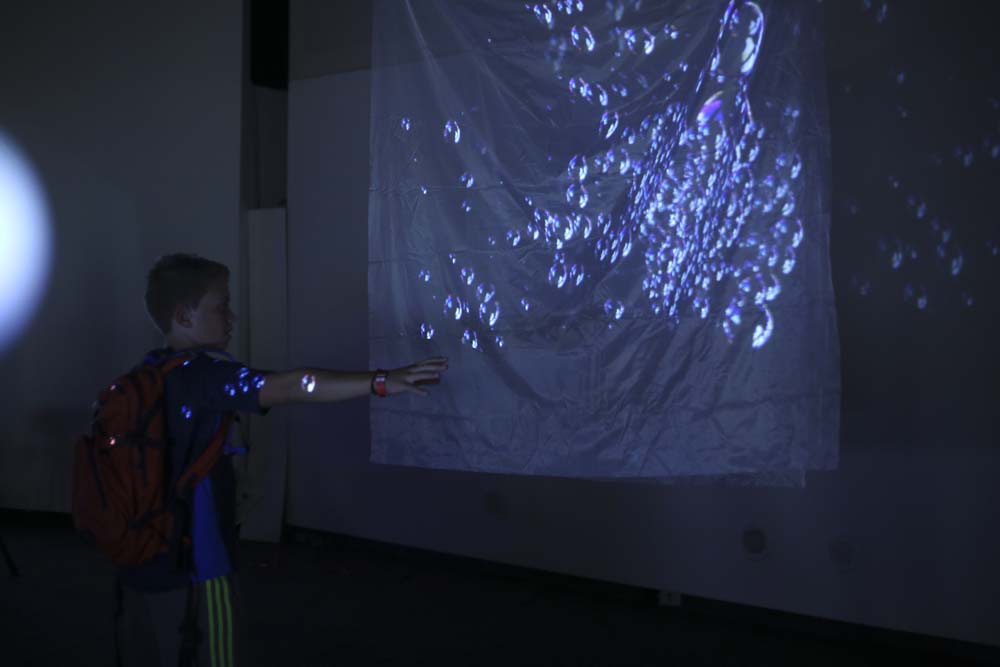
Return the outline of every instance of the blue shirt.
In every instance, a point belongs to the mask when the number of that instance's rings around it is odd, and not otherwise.
[[[165,383],[165,407],[167,414],[168,463],[166,478],[172,490],[181,472],[205,450],[228,412],[267,414],[268,409],[260,407],[259,392],[267,372],[248,368],[221,350],[206,349],[176,351],[165,348],[151,351],[145,358],[145,363],[157,363],[179,353],[197,352],[197,357],[167,375]],[[247,454],[245,448],[237,448],[228,437],[222,455],[218,463],[194,490],[191,516],[192,564],[183,568],[174,549],[141,565],[119,569],[122,583],[136,590],[161,591],[187,587],[192,581],[198,582],[237,571],[238,528],[236,524],[236,481],[230,456]],[[181,527],[177,521],[174,540]]]

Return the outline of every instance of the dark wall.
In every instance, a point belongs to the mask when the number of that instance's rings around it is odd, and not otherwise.
[[[998,360],[988,341],[996,338],[997,260],[987,242],[999,238],[993,206],[998,160],[991,155],[997,141],[996,79],[988,5],[971,2],[942,6],[927,2],[892,3],[879,21],[881,2],[825,2],[827,71],[825,81],[829,101],[833,159],[831,255],[842,349],[843,398],[840,466],[835,471],[807,475],[806,489],[667,489],[571,480],[410,469],[370,464],[367,403],[291,412],[288,522],[299,525],[502,562],[938,636],[996,643],[1000,622],[992,601],[1000,542],[991,527],[1000,463],[994,432]],[[371,42],[363,43],[367,2],[335,10],[322,2],[291,2],[289,191],[290,313],[295,359],[346,366],[366,349],[368,298],[363,280],[367,220],[365,183]],[[760,533],[768,544],[764,554],[748,554],[743,535]],[[908,258],[893,270],[891,251],[898,239]],[[949,268],[959,246],[965,259],[957,276]],[[952,229],[943,257],[936,256],[944,229]],[[313,285],[330,286],[325,298],[310,291]],[[924,217],[917,219],[918,202],[927,202]]]

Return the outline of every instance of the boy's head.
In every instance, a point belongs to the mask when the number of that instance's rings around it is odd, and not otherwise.
[[[148,275],[145,297],[146,308],[152,320],[166,338],[167,345],[175,349],[202,347],[226,348],[231,339],[232,326],[235,316],[229,308],[229,271],[226,265],[190,254],[174,254],[159,258]]]

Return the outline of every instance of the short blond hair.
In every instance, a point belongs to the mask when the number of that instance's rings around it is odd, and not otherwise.
[[[196,308],[204,296],[212,287],[220,282],[228,281],[230,273],[228,266],[193,254],[183,254],[179,253],[164,256],[158,259],[148,274],[145,301],[147,311],[154,324],[165,336],[171,331],[175,308],[180,305]]]

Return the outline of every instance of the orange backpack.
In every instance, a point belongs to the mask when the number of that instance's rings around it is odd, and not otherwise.
[[[167,444],[164,381],[167,374],[194,358],[194,354],[182,353],[159,364],[144,362],[101,391],[95,404],[91,433],[76,438],[73,476],[72,511],[75,528],[84,540],[106,555],[119,567],[138,565],[170,550],[176,527],[180,529],[177,536],[187,548],[191,545],[189,512],[194,489],[218,462],[234,415],[227,414],[208,447],[180,476],[174,489],[168,489],[169,481],[166,477],[170,452]],[[178,516],[179,508],[175,500],[183,502],[187,516]],[[180,526],[175,525],[178,519],[184,520]]]

